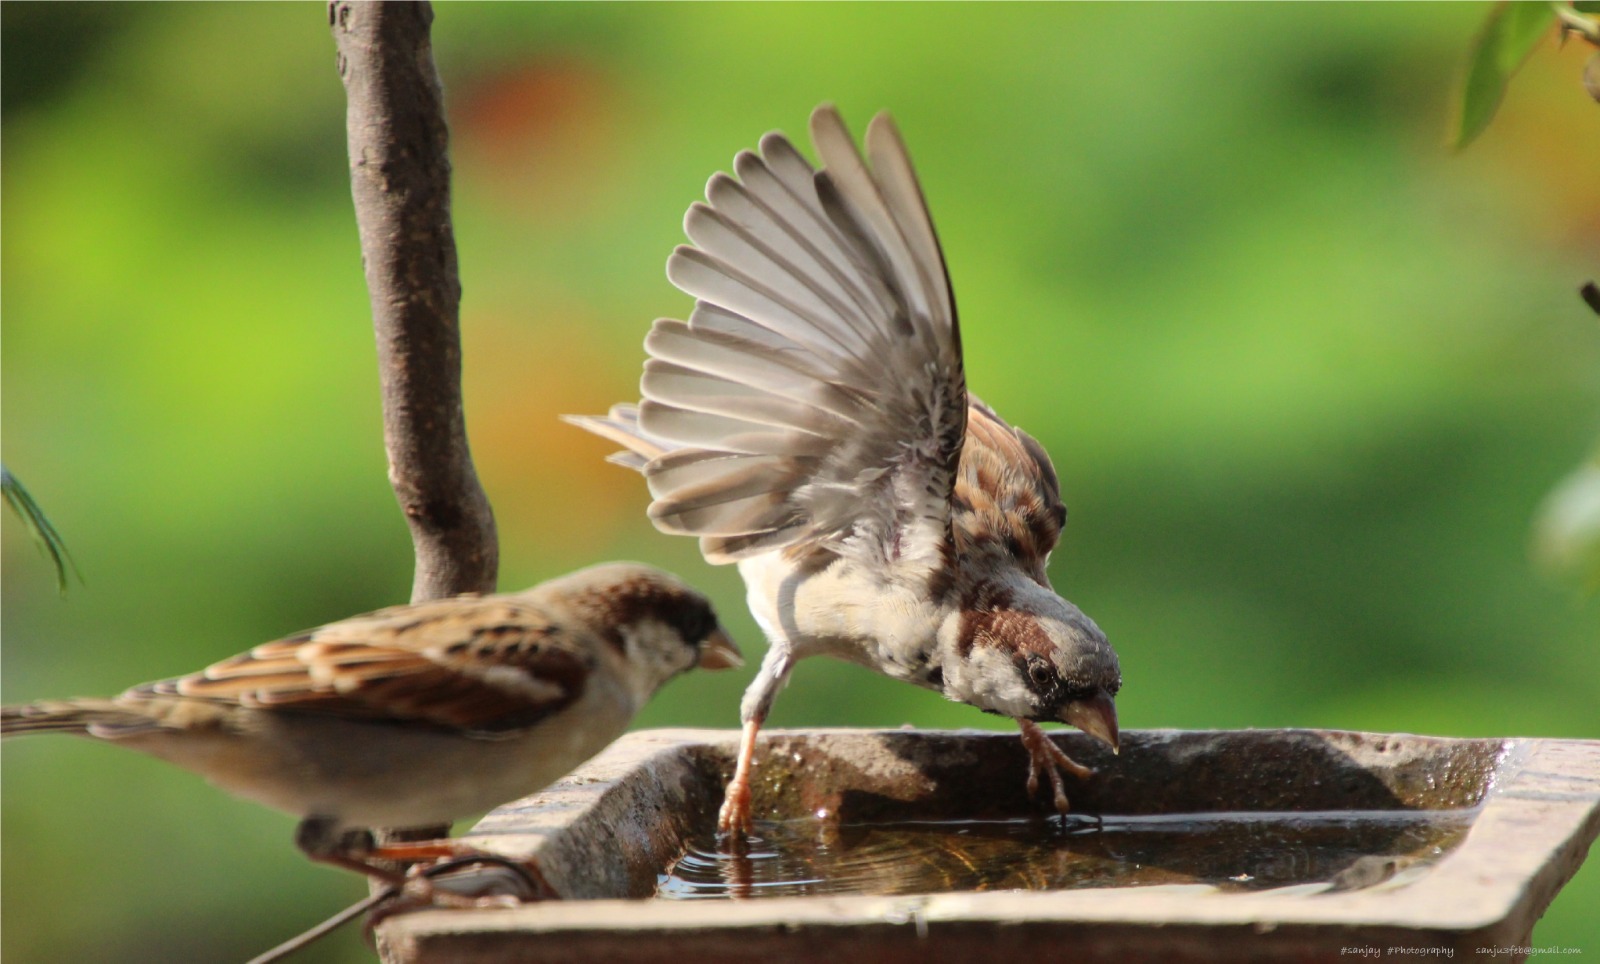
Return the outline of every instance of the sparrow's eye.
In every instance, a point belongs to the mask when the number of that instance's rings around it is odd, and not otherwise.
[[[1056,680],[1056,673],[1048,660],[1037,656],[1032,656],[1028,659],[1027,672],[1030,680],[1035,687],[1042,690],[1051,686]]]

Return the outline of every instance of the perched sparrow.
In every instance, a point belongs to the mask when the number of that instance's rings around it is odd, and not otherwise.
[[[194,771],[232,793],[302,817],[295,839],[308,856],[394,881],[398,875],[374,865],[373,860],[445,855],[434,848],[403,845],[375,852],[362,827],[414,828],[452,821],[539,790],[576,767],[623,733],[636,712],[665,682],[692,667],[723,668],[741,665],[740,653],[722,630],[707,598],[666,572],[633,563],[609,563],[576,572],[516,594],[468,595],[380,610],[267,644],[188,676],[138,686],[113,699],[48,701],[0,709],[0,735],[61,731],[90,736],[144,752]]]
[[[733,161],[739,179],[718,173],[685,217],[691,246],[680,246],[668,261],[668,278],[698,300],[688,322],[659,319],[647,338],[641,403],[570,421],[627,447],[611,459],[644,473],[654,500],[648,514],[661,531],[696,536],[709,563],[738,563],[753,613],[771,645],[742,703],[743,741],[719,821],[723,830],[748,830],[750,765],[756,734],[796,660],[819,653],[842,658],[1018,721],[1030,759],[1029,790],[1047,773],[1058,809],[1067,809],[1060,770],[1089,775],[1046,738],[1035,722],[1063,721],[1117,747],[1118,658],[1095,623],[1051,588],[1045,566],[1066,518],[1056,474],[1042,446],[967,393],[956,313],[941,250],[906,149],[890,118],[882,113],[867,127],[865,164],[835,108],[824,104],[811,116],[811,133],[823,166],[815,171],[783,134],[772,133]]]

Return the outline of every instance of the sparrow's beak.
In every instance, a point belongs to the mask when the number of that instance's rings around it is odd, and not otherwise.
[[[1114,753],[1118,752],[1119,736],[1117,717],[1114,701],[1106,691],[1102,689],[1090,697],[1069,702],[1061,711],[1061,720],[1107,744]]]
[[[744,664],[741,652],[724,631],[719,627],[711,632],[701,643],[697,667],[711,670],[737,668]]]

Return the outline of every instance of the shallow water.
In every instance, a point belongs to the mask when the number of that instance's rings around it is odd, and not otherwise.
[[[746,855],[720,850],[710,829],[691,839],[686,853],[658,881],[657,896],[673,899],[737,898],[833,894],[881,895],[1015,889],[1046,890],[1202,883],[1227,891],[1256,890],[1315,882],[1332,882],[1337,890],[1369,886],[1444,855],[1465,837],[1473,811],[1353,811],[1216,813],[1145,816],[1071,816],[994,821],[903,822],[845,826],[826,819],[758,821]]]

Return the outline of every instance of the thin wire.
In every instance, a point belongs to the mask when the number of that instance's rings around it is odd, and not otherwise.
[[[376,906],[399,895],[403,888],[403,884],[392,884],[387,887],[348,907],[314,927],[246,962],[246,964],[272,964],[311,944]],[[513,873],[527,889],[531,896],[520,898],[525,901],[540,899],[542,893],[548,899],[557,895],[536,868],[511,859],[484,854],[473,854],[438,862],[422,871],[422,875],[427,878],[472,864],[489,864],[499,866]]]
[[[390,885],[382,890],[354,904],[308,930],[249,960],[246,964],[271,964],[284,958],[318,940],[382,902],[396,896],[401,888],[397,885]]]

